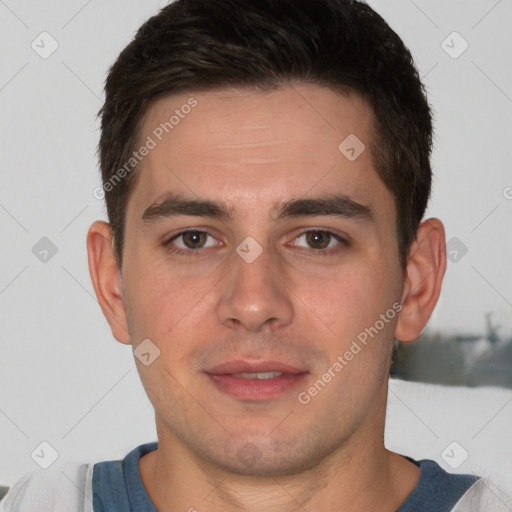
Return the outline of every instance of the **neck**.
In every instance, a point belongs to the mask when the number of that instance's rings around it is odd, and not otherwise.
[[[295,512],[301,510],[343,510],[349,512],[384,511],[395,512],[417,484],[420,469],[402,456],[385,449],[382,438],[377,438],[360,428],[349,437],[344,444],[314,467],[293,474],[260,476],[238,474],[222,469],[190,452],[182,443],[169,433],[159,436],[159,448],[140,459],[139,466],[143,483],[157,509],[162,512],[177,510],[211,512],[222,510],[229,512]]]

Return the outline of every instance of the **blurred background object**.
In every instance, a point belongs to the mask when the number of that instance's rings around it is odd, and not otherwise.
[[[449,385],[480,386],[496,386],[512,388],[512,330],[509,326],[512,315],[498,315],[488,311],[484,316],[485,333],[447,333],[427,328],[417,340],[406,343],[395,340],[394,362],[391,371],[392,377],[406,380]]]

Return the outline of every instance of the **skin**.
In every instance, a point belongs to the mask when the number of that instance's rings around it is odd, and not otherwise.
[[[90,271],[97,297],[117,341],[134,347],[148,337],[161,352],[149,367],[135,359],[143,385],[155,409],[159,448],[140,459],[139,466],[143,482],[157,510],[240,511],[295,511],[300,510],[395,511],[419,481],[419,467],[385,448],[383,440],[389,367],[394,337],[407,342],[420,336],[439,298],[446,265],[444,226],[435,217],[421,222],[405,273],[399,266],[394,200],[374,169],[369,148],[373,111],[356,95],[341,95],[324,87],[302,84],[262,93],[249,90],[224,90],[168,96],[150,106],[140,133],[141,142],[193,95],[199,104],[139,163],[137,182],[127,204],[122,276],[114,258],[109,224],[96,220],[87,236]],[[238,399],[218,391],[202,371],[231,359],[279,360],[309,371],[303,387],[262,402]],[[336,192],[345,194],[375,210],[375,222],[322,215],[275,220],[275,207],[282,201]],[[168,192],[229,202],[236,215],[232,221],[182,215],[144,224],[141,213]],[[306,406],[298,402],[297,393],[309,389],[350,346],[352,341],[398,301],[403,308]],[[368,148],[352,163],[338,149],[339,143],[354,133]],[[261,246],[262,254],[250,264],[238,255],[236,247],[249,235]],[[191,228],[205,230],[212,236],[202,241],[177,238],[167,247],[164,243],[179,231]],[[313,228],[338,234],[351,242],[347,247],[327,237],[316,243],[303,234]],[[255,458],[247,466],[236,453],[250,442]],[[200,256],[173,254],[168,248],[193,251]]]

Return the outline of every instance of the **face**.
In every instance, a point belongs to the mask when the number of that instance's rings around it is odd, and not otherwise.
[[[399,265],[393,198],[374,170],[369,147],[372,127],[372,110],[357,96],[344,96],[320,86],[302,85],[265,92],[227,90],[167,97],[150,106],[138,139],[151,148],[139,164],[137,181],[127,204],[123,266],[123,294],[132,347],[149,338],[152,363],[146,366],[136,359],[139,375],[155,409],[160,443],[172,443],[196,458],[241,474],[288,474],[309,468],[350,440],[376,437],[375,424],[383,420],[389,364],[404,279]],[[176,199],[197,201],[182,205]],[[174,115],[166,131],[161,128]],[[267,374],[251,380],[256,372]]]

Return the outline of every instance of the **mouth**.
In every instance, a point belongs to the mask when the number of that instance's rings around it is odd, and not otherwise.
[[[261,401],[272,399],[291,391],[303,382],[304,378],[310,372],[278,361],[261,361],[256,363],[244,361],[230,361],[209,369],[205,373],[210,383],[214,385],[216,390],[242,400]]]
[[[274,371],[270,371],[268,372],[259,372],[255,373],[245,372],[233,374],[230,374],[234,376],[246,379],[257,379],[262,380],[270,378],[274,378],[284,374],[281,372]]]

